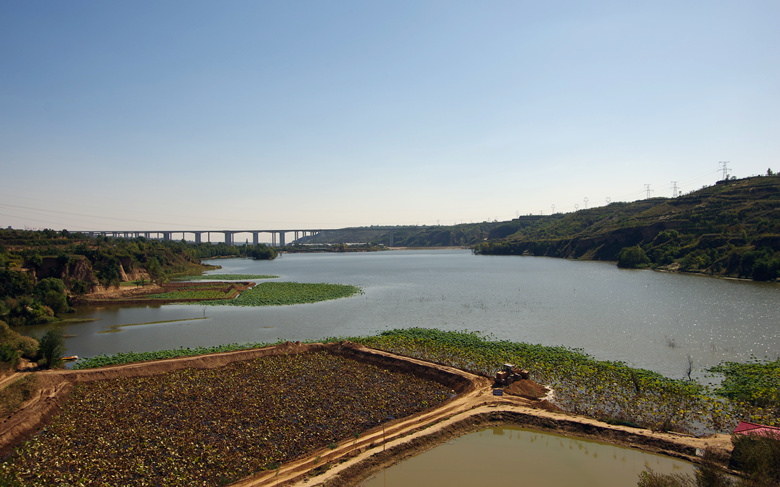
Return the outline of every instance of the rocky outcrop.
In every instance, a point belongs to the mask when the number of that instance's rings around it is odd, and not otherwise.
[[[88,287],[93,288],[98,282],[94,274],[92,266],[90,262],[86,257],[75,255],[71,255],[66,258],[60,257],[43,257],[41,264],[38,268],[33,271],[33,276],[36,281],[47,278],[61,278],[67,287],[71,287],[74,282],[79,281],[84,282]]]

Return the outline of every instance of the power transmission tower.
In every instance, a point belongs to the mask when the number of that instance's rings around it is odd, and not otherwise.
[[[551,207],[552,210],[551,214],[555,214],[555,204],[552,204]]]
[[[584,200],[584,208],[587,209],[588,207],[588,197],[585,197]]]
[[[651,192],[655,191],[650,189],[650,184],[645,184],[646,198],[647,199],[649,199],[651,196]]]
[[[727,166],[730,161],[720,161],[719,164],[723,166],[722,167],[723,175],[722,180],[726,180],[728,177],[728,166]]]
[[[606,203],[609,204],[611,203],[611,197],[606,197]]]
[[[678,196],[679,196],[677,184],[679,182],[675,181],[672,181],[673,187],[673,196],[671,197],[675,198]]]

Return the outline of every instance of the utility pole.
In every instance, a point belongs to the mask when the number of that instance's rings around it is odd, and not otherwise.
[[[647,199],[649,199],[651,194],[651,192],[653,192],[654,191],[650,189],[650,184],[645,184],[646,198]]]
[[[678,196],[679,196],[677,184],[679,182],[675,181],[671,181],[673,185],[673,196],[671,197],[675,198]]]
[[[725,180],[728,178],[728,166],[727,166],[730,161],[720,161],[719,164],[722,165],[722,169],[723,173],[722,179]]]

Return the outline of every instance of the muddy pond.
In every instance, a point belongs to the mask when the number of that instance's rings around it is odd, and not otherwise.
[[[488,485],[497,487],[538,486],[617,487],[636,486],[640,474],[647,466],[657,473],[674,473],[691,474],[695,471],[692,464],[671,458],[597,442],[556,435],[539,431],[507,426],[468,434],[377,473],[362,483],[360,487],[398,487],[415,486],[470,487],[478,485]]]

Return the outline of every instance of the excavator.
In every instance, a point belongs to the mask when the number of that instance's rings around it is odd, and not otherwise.
[[[495,380],[496,385],[500,387],[504,387],[509,385],[518,380],[529,378],[529,373],[526,369],[521,369],[513,364],[505,363],[500,371],[496,373]]]

